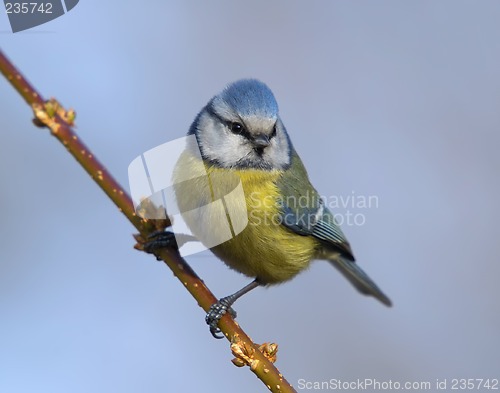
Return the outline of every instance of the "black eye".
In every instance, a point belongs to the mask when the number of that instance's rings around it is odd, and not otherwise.
[[[270,138],[271,138],[275,137],[277,132],[277,128],[276,123],[273,128],[273,130],[270,136]]]
[[[243,134],[245,131],[245,129],[243,125],[237,122],[233,122],[231,123],[230,123],[229,127],[231,131],[232,132],[236,134]]]

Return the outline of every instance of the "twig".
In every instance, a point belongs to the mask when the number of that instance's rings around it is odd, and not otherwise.
[[[154,228],[154,224],[137,216],[134,210],[133,203],[128,195],[74,132],[72,128],[73,112],[65,112],[60,108],[55,100],[47,101],[37,92],[0,50],[0,71],[33,109],[35,114],[35,125],[46,126],[51,130],[52,135],[56,137],[82,166],[98,185],[111,199],[145,239]],[[237,356],[236,365],[249,365],[252,372],[273,392],[296,392],[280,373],[269,358],[275,357],[276,348],[263,346],[261,348],[250,339],[228,313],[221,318],[219,325],[220,329],[231,343],[231,351]],[[158,251],[159,256],[206,312],[217,299],[176,250],[165,250]]]

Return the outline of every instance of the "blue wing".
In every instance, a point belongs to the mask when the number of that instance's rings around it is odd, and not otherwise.
[[[318,196],[317,203],[310,207],[293,208],[287,205],[282,204],[283,217],[282,221],[283,225],[292,230],[298,234],[306,236],[312,236],[323,242],[327,246],[341,253],[343,257],[351,261],[355,261],[350,245],[331,212],[325,207],[323,202]]]

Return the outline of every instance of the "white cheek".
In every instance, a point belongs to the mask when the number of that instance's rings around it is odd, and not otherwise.
[[[245,147],[245,143],[241,141],[239,137],[234,135],[230,135],[224,139],[224,143],[221,143],[220,139],[215,141],[215,151],[213,151],[213,158],[217,159],[223,166],[230,167],[232,166],[251,151],[251,149]]]
[[[247,143],[239,136],[227,132],[224,126],[208,115],[202,115],[199,122],[199,128],[204,130],[199,135],[200,147],[204,156],[212,160],[219,162],[222,166],[231,167],[239,160],[251,152],[251,148],[247,146]]]
[[[290,164],[290,159],[289,144],[287,138],[283,131],[280,131],[275,139],[269,147],[265,155],[264,154],[264,159],[274,168],[283,168]]]

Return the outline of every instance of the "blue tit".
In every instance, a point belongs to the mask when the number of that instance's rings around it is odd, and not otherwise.
[[[205,205],[214,199],[214,189],[223,194],[234,188],[234,178],[240,182],[244,192],[243,207],[248,214],[248,222],[244,229],[229,240],[210,248],[213,253],[231,268],[253,278],[252,282],[237,292],[218,301],[208,312],[206,320],[214,337],[220,338],[217,325],[220,318],[228,311],[235,313],[230,307],[238,298],[256,287],[277,284],[290,280],[310,265],[311,261],[318,259],[327,260],[363,294],[373,296],[387,306],[391,306],[391,301],[356,263],[351,247],[332,214],[310,182],[305,168],[293,146],[279,114],[277,102],[271,90],[263,83],[254,79],[244,79],[230,84],[219,94],[212,98],[196,117],[187,134],[195,136],[201,159],[197,159],[188,149],[182,154],[180,168],[188,168],[191,176],[178,176],[202,179],[202,174],[207,172],[210,182],[198,182],[195,187],[185,182],[175,190],[181,211],[193,211],[196,207]],[[225,219],[225,213],[206,212],[202,215],[186,221],[191,230],[202,242],[206,234],[199,233],[200,223],[206,221],[205,231],[217,233],[216,223]]]

